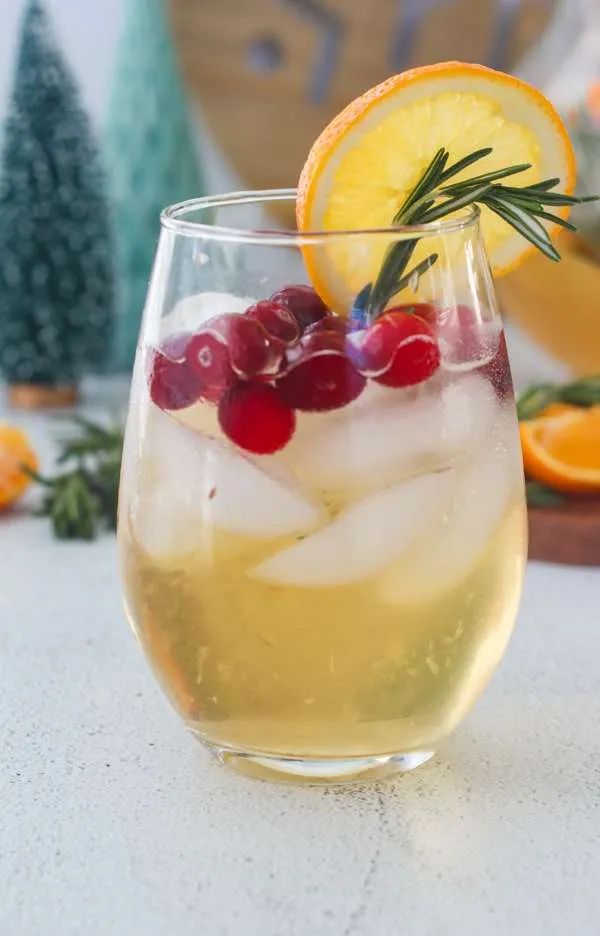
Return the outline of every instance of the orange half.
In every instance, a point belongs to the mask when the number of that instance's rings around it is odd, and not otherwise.
[[[298,183],[297,221],[300,231],[360,230],[389,227],[394,215],[439,148],[446,147],[453,162],[478,149],[491,146],[494,151],[455,180],[521,163],[530,163],[532,168],[514,177],[514,185],[531,184],[542,179],[559,177],[563,193],[572,193],[575,181],[575,157],[565,126],[551,103],[536,89],[521,80],[480,65],[451,62],[413,69],[388,79],[352,102],[327,126],[312,147]],[[334,240],[329,247],[305,247],[305,260],[318,292],[339,312],[377,272],[389,238]],[[481,225],[492,267],[497,275],[516,267],[533,247],[489,209],[483,207]],[[561,209],[563,218],[569,209]],[[431,244],[422,246],[430,252]]]
[[[525,469],[528,476],[549,486],[556,490],[568,493],[600,493],[600,405],[587,409],[565,405],[550,407],[535,419],[521,422],[520,429]]]

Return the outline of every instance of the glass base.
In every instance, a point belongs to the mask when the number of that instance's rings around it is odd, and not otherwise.
[[[280,757],[268,754],[262,754],[237,751],[202,742],[217,756],[220,761],[240,773],[255,779],[306,785],[337,785],[379,780],[412,770],[427,762],[433,755],[434,751],[424,751],[394,754],[379,756],[339,759],[331,758],[316,759],[296,757]]]

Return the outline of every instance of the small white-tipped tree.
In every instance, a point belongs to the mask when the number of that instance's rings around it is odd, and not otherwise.
[[[197,150],[191,129],[186,98],[163,0],[127,0],[124,28],[118,51],[106,137],[107,161],[113,202],[119,290],[117,336],[117,356],[121,366],[130,366],[134,355],[138,331],[158,236],[160,211],[169,204],[203,194],[203,185]]]
[[[85,370],[103,365],[112,349],[113,303],[113,271],[109,221],[103,177],[95,142],[74,81],[53,36],[47,14],[39,0],[30,0],[24,15],[11,103],[6,123],[0,174],[0,369],[10,385],[73,386]]]

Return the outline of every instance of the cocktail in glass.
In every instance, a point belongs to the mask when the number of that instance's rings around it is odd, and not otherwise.
[[[516,616],[526,550],[524,491],[516,416],[505,343],[475,209],[423,227],[307,234],[277,229],[270,213],[293,203],[294,191],[201,198],[166,210],[137,355],[126,438],[120,504],[119,541],[128,617],[167,695],[191,731],[230,764],[254,776],[317,782],[338,782],[382,776],[421,764],[464,718],[502,658]],[[374,260],[410,237],[418,240],[417,253],[437,253],[437,263],[406,287],[377,319],[366,318],[363,299]],[[326,289],[314,290],[314,269],[331,271]],[[353,274],[336,295],[336,274],[342,267]]]

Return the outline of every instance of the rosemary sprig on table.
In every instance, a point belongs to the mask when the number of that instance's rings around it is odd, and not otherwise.
[[[539,482],[528,480],[525,485],[527,504],[530,507],[554,507],[563,505],[566,502],[564,497],[549,487]]]
[[[123,432],[119,429],[107,428],[89,420],[78,417],[75,422],[81,432],[63,442],[57,462],[65,469],[50,478],[28,470],[32,478],[45,488],[45,495],[38,515],[50,517],[56,538],[93,540],[101,529],[114,529],[116,525],[116,512],[123,439]]]
[[[600,374],[580,379],[576,381],[562,385],[547,383],[535,385],[529,388],[520,395],[517,402],[517,413],[520,421],[532,419],[548,406],[554,403],[565,403],[582,407],[589,407],[600,404]]]
[[[393,225],[419,225],[439,220],[460,209],[476,203],[485,205],[552,260],[560,261],[560,255],[552,243],[548,232],[542,221],[550,222],[570,230],[575,230],[574,226],[547,209],[597,200],[595,196],[580,198],[553,191],[561,180],[555,178],[522,187],[500,184],[499,180],[515,175],[531,168],[530,164],[519,164],[453,182],[449,181],[492,152],[492,147],[486,147],[476,151],[448,166],[450,155],[446,149],[440,148],[429,165],[392,220]],[[382,313],[390,299],[408,285],[415,283],[439,259],[436,253],[431,254],[408,272],[407,268],[418,242],[418,238],[399,242],[388,248],[376,280],[361,295],[367,317],[372,320]]]

